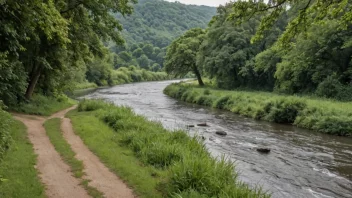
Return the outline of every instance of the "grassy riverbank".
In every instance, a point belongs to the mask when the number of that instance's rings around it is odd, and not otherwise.
[[[20,122],[11,120],[9,127],[9,131],[11,135],[11,143],[6,151],[3,155],[3,160],[0,159],[0,196],[5,198],[10,197],[22,198],[29,197],[46,197],[45,194],[44,187],[41,183],[38,177],[38,173],[35,168],[36,160],[36,156],[34,153],[32,145],[28,140],[25,126]],[[0,141],[2,141],[3,135],[3,128],[0,128]],[[4,120],[0,120],[0,123],[4,123]]]
[[[280,123],[292,124],[296,126],[334,135],[347,136],[352,136],[352,102],[341,102],[323,99],[316,99],[307,97],[289,96],[279,95],[274,93],[262,92],[232,91],[221,90],[209,87],[200,87],[196,85],[187,83],[171,84],[164,91],[164,93],[174,98],[187,102],[228,110],[235,113],[256,119]]]
[[[129,108],[119,107],[96,100],[88,100],[80,103],[77,111],[73,111],[69,113],[75,131],[83,140],[86,145],[113,171],[129,184],[140,197],[181,197],[185,198],[210,197],[268,197],[268,196],[250,189],[245,185],[239,182],[232,163],[224,159],[213,159],[197,137],[189,137],[184,131],[179,131],[171,132],[163,128],[161,124],[149,121],[145,118],[134,114]]]

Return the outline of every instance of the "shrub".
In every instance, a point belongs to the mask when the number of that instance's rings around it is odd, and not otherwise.
[[[337,116],[322,116],[324,117],[320,117],[312,128],[318,131],[330,134],[338,135],[343,136],[352,136],[352,121],[351,117]]]
[[[209,89],[205,89],[203,92],[204,95],[210,95],[211,93]]]
[[[214,97],[202,95],[197,98],[196,99],[196,103],[200,105],[211,106],[212,106],[213,102],[215,99]]]
[[[334,76],[329,76],[323,81],[319,84],[316,90],[316,94],[321,97],[334,98],[335,98],[337,94],[341,91],[342,85]]]
[[[229,96],[224,96],[220,98],[215,102],[214,107],[220,109],[226,109],[226,105],[227,107],[229,100],[230,102],[231,97]]]
[[[294,123],[295,120],[300,111],[301,111],[306,107],[306,103],[304,101],[296,99],[290,98],[282,98],[284,99],[279,98],[281,99],[272,100],[266,103],[265,107],[264,105],[264,110],[266,114],[265,119],[269,121],[273,121],[277,123]]]

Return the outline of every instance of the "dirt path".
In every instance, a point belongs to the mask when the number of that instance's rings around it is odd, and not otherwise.
[[[94,187],[101,192],[108,198],[131,198],[135,197],[133,194],[132,190],[128,188],[126,184],[106,167],[87,147],[80,138],[79,136],[75,135],[72,126],[70,119],[66,118],[62,118],[61,129],[65,138],[70,145],[73,151],[77,154],[76,158],[82,161],[85,168],[84,172],[86,173],[85,178],[92,181],[88,184]]]
[[[80,184],[80,181],[71,175],[70,167],[66,164],[64,162],[50,141],[43,126],[44,121],[45,123],[45,118],[34,116],[23,115],[15,114],[15,118],[25,124],[28,132],[28,136],[30,140],[33,145],[35,153],[37,154],[37,163],[36,168],[38,169],[40,178],[42,182],[46,187],[45,194],[50,198],[59,198],[76,197],[83,198],[90,197],[85,190]]]
[[[131,189],[119,178],[113,173],[100,161],[98,157],[94,155],[82,141],[79,136],[75,135],[70,119],[64,118],[65,114],[71,110],[77,108],[74,106],[64,110],[54,114],[47,119],[42,117],[18,114],[14,114],[15,118],[25,124],[27,128],[29,138],[33,145],[36,154],[38,155],[36,168],[38,169],[42,182],[46,187],[46,195],[50,198],[57,198],[76,197],[83,198],[90,197],[82,186],[80,186],[80,180],[72,176],[72,174],[69,166],[64,163],[59,154],[51,143],[43,126],[44,122],[48,119],[55,118],[61,118],[61,130],[65,139],[70,145],[72,149],[76,154],[76,158],[84,163],[84,179],[90,180],[89,185],[96,188],[99,191],[103,193],[106,198],[132,198],[136,197]]]

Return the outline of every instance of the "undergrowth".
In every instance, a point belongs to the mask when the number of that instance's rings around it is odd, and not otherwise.
[[[48,116],[63,109],[65,109],[69,107],[74,105],[76,102],[65,95],[61,95],[56,97],[39,95],[34,95],[29,101],[25,102],[23,102],[15,106],[10,106],[10,110],[27,114],[39,115]]]

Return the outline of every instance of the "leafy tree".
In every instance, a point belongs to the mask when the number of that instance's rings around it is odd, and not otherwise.
[[[143,54],[143,55],[138,58],[137,61],[140,67],[144,68],[148,68],[150,62],[147,56]]]
[[[214,17],[209,25],[203,44],[201,45],[197,60],[197,65],[201,66],[206,73],[211,77],[216,79],[217,85],[222,88],[228,89],[232,89],[240,87],[263,88],[272,89],[273,87],[272,82],[261,79],[266,77],[256,72],[259,71],[255,69],[255,61],[254,59],[257,54],[271,46],[276,41],[277,37],[281,32],[279,28],[266,32],[266,39],[260,41],[254,44],[249,43],[251,36],[255,34],[256,28],[260,21],[260,17],[256,17],[248,21],[237,26],[231,21],[227,20],[232,12],[233,3],[218,7],[218,14]]]
[[[273,26],[278,19],[280,15],[288,9],[293,8],[296,14],[292,18],[287,26],[285,32],[280,36],[279,42],[282,46],[286,46],[291,43],[293,38],[300,33],[305,31],[314,24],[325,23],[326,18],[334,18],[339,20],[339,28],[343,29],[347,29],[352,20],[352,14],[351,10],[352,6],[350,0],[336,0],[332,1],[322,0],[272,0],[266,3],[262,0],[251,0],[247,1],[239,1],[233,5],[234,12],[229,17],[229,19],[234,19],[240,22],[247,21],[255,15],[265,15],[261,22],[255,35],[252,39],[252,41],[257,41],[264,38],[264,32]]]
[[[132,13],[132,7],[131,3],[135,3],[135,0],[129,0],[118,2],[111,0],[83,0],[79,1],[73,0],[58,0],[52,1],[24,0],[21,2],[16,1],[2,0],[0,3],[0,21],[2,25],[0,28],[0,40],[2,44],[0,47],[1,62],[15,63],[17,61],[22,64],[27,75],[28,83],[25,94],[26,98],[30,98],[38,84],[42,91],[49,90],[48,85],[53,86],[50,89],[63,85],[59,82],[68,75],[71,67],[78,67],[82,62],[89,63],[94,56],[101,57],[106,54],[105,48],[100,41],[106,41],[110,39],[117,44],[122,44],[123,40],[119,32],[123,28],[111,13],[118,12],[123,15]],[[50,84],[46,83],[50,76],[52,76]],[[60,79],[57,75],[61,75]],[[57,82],[53,82],[56,78]]]
[[[188,31],[182,36],[171,43],[167,50],[167,53],[165,59],[165,69],[168,74],[172,74],[176,76],[183,76],[190,72],[192,72],[196,75],[199,85],[203,86],[204,84],[202,80],[200,71],[196,63],[196,57],[200,46],[204,39],[205,31],[199,28],[195,28]]]

